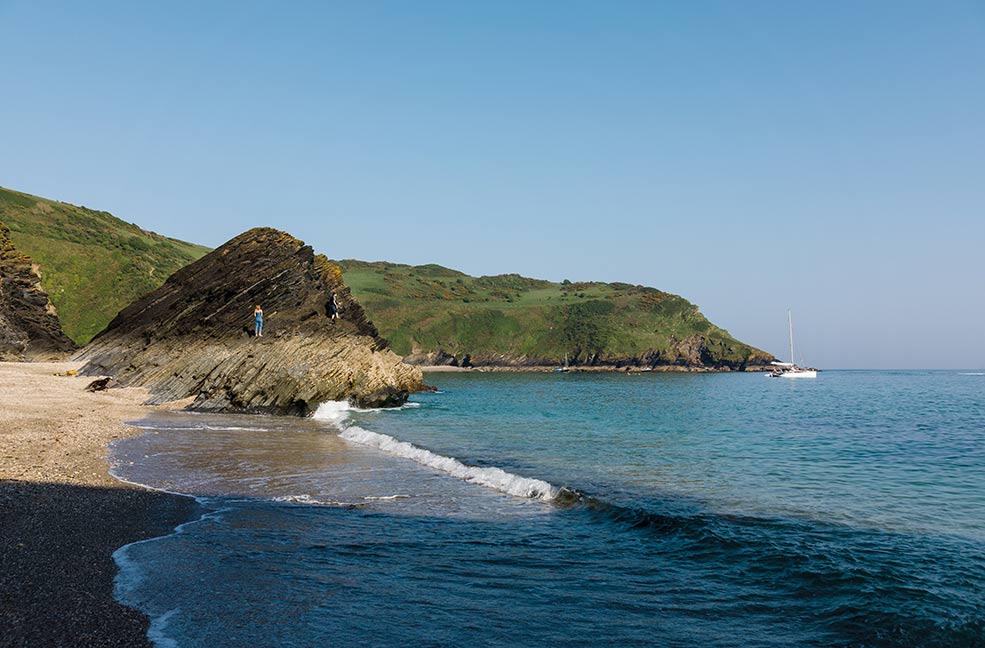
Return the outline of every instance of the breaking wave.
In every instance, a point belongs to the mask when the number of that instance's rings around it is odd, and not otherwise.
[[[348,441],[375,448],[391,455],[409,459],[419,464],[439,470],[464,481],[490,488],[515,496],[545,501],[555,501],[564,490],[542,480],[520,476],[496,467],[481,467],[468,465],[455,458],[441,455],[385,434],[376,433],[354,425],[345,425],[351,411],[362,411],[343,401],[331,401],[319,404],[313,418],[330,422],[341,429],[340,437]]]

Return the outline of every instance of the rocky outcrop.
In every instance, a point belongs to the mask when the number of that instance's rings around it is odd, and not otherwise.
[[[340,270],[298,239],[275,229],[259,228],[244,233],[199,260],[174,273],[163,286],[127,307],[79,354],[86,362],[81,373],[113,376],[119,385],[148,387],[154,404],[194,397],[193,410],[309,415],[321,401],[349,400],[362,407],[400,405],[410,392],[423,388],[421,370],[403,363],[387,346],[343,282]],[[264,317],[262,337],[254,337],[254,305],[262,306]],[[329,306],[331,290],[337,293],[341,317],[331,320]]]
[[[0,222],[0,361],[38,361],[62,359],[77,348],[63,332],[54,307],[42,287],[40,274],[30,258],[18,251],[10,240],[10,232],[6,225]]]
[[[754,350],[743,358],[735,353],[735,349],[729,347],[727,342],[696,334],[679,339],[672,337],[669,349],[662,351],[652,350],[633,358],[623,359],[619,361],[623,366],[627,365],[657,367],[678,367],[684,369],[703,369],[715,371],[743,371],[760,370],[762,365],[766,365],[774,359],[772,355]]]
[[[568,359],[571,367],[621,370],[626,367],[635,367],[666,371],[762,371],[775,357],[764,352],[753,352],[743,359],[733,361],[722,358],[734,356],[733,349],[722,349],[723,342],[700,335],[692,335],[680,339],[672,338],[668,349],[660,350],[652,349],[637,355],[612,355],[603,353],[571,355]],[[424,351],[416,347],[413,353],[403,358],[406,363],[421,366],[445,366],[480,367],[521,370],[525,368],[552,367],[562,363],[558,358],[489,353],[465,354],[459,357],[443,349],[436,351]]]

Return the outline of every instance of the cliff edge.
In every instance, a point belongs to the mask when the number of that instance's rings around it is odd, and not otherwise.
[[[10,238],[10,231],[5,224],[0,223],[0,361],[39,361],[63,359],[77,347],[63,332],[54,307],[42,287],[40,274],[31,259],[15,248]]]
[[[123,309],[78,357],[86,362],[80,373],[91,375],[112,375],[120,385],[148,387],[154,404],[194,397],[191,410],[308,415],[321,403],[330,400],[347,400],[364,407],[400,405],[410,392],[424,387],[420,369],[405,364],[391,351],[344,284],[340,269],[290,234],[269,228],[258,228],[243,233],[207,255],[174,273],[161,287]],[[262,305],[264,316],[263,337],[253,336],[253,306]],[[331,291],[336,291],[342,318],[330,319],[329,303]]]

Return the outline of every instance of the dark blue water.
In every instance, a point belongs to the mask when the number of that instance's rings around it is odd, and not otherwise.
[[[154,618],[151,634],[160,645],[197,646],[985,646],[985,376],[967,372],[824,372],[815,380],[768,380],[759,375],[639,375],[441,374],[428,377],[443,393],[415,396],[415,406],[388,412],[356,412],[328,404],[314,420],[163,413],[141,423],[149,433],[115,444],[115,473],[125,479],[200,496],[213,513],[165,538],[129,546],[117,555],[122,567],[117,595]]]

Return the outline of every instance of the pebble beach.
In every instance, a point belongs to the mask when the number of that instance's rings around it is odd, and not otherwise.
[[[57,363],[0,363],[0,628],[0,646],[151,646],[146,637],[148,622],[144,615],[113,600],[113,587],[117,568],[111,554],[124,544],[164,534],[196,514],[195,500],[121,483],[109,474],[107,443],[140,432],[122,422],[142,418],[151,408],[140,405],[147,396],[143,389],[119,389],[94,393],[84,391],[93,378],[69,375],[80,363]]]

